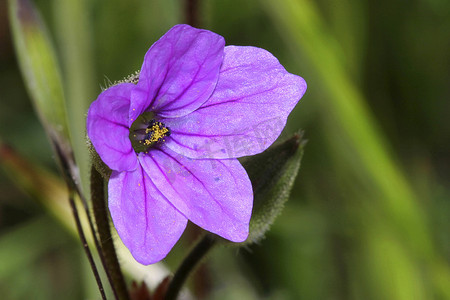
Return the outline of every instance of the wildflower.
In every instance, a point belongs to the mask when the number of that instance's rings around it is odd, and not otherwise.
[[[114,225],[120,237],[137,261],[144,264],[151,264],[164,258],[179,238],[184,230],[188,220],[209,231],[234,242],[242,242],[247,238],[253,198],[252,188],[249,178],[237,158],[262,152],[274,142],[284,127],[289,114],[306,90],[306,84],[301,77],[288,73],[269,52],[255,47],[225,46],[224,38],[212,32],[193,28],[187,25],[177,25],[170,30],[151,47],[145,56],[137,84],[121,83],[113,86],[102,92],[89,109],[87,120],[87,133],[94,147],[102,160],[112,171],[108,186],[109,207]]]

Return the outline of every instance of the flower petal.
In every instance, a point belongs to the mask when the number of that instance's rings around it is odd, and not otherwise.
[[[137,90],[133,93],[130,114],[131,122],[146,110],[150,110],[163,117],[177,117],[185,115],[200,107],[209,97],[213,91],[218,79],[219,71],[223,58],[224,38],[210,31],[197,29],[186,25],[177,25],[170,30],[153,45],[146,54],[141,70]]]
[[[109,200],[109,207],[114,225],[120,237],[133,256],[138,262],[148,265],[162,260],[168,253],[179,239],[185,228],[188,220],[169,203],[165,197],[160,193],[140,166],[135,171],[129,172],[113,172],[108,184]]]
[[[109,88],[101,93],[96,100],[91,105],[88,112],[87,121],[87,133],[92,143],[100,157],[107,166],[113,170],[120,171],[129,171],[137,169],[138,161],[129,139],[128,115],[130,104],[130,99],[131,91],[135,85],[130,83],[123,83]]]
[[[227,46],[216,89],[208,101],[195,111],[183,117],[171,119],[167,118],[162,120],[171,130],[171,138],[166,142],[167,147],[180,154],[194,158],[212,158],[221,159],[238,157],[260,153],[272,144],[280,134],[285,125],[289,114],[306,91],[306,83],[301,77],[288,73],[273,55],[263,49],[252,47]]]
[[[191,221],[199,226],[234,242],[242,242],[247,238],[252,207],[253,196],[251,183],[245,170],[236,159],[224,160],[193,160],[177,154],[169,149],[154,149],[147,155],[138,156],[143,168],[160,191],[171,203]]]

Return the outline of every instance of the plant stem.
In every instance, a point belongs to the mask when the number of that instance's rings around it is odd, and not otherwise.
[[[75,221],[77,230],[84,249],[85,251],[96,281],[101,295],[103,300],[107,300],[102,283],[91,252],[88,245],[81,223],[74,199],[74,192],[69,186],[69,201],[70,205]]]
[[[97,229],[101,245],[101,249],[105,260],[105,268],[109,274],[110,283],[116,299],[127,300],[129,299],[129,294],[127,288],[118,260],[111,234],[104,190],[104,181],[102,175],[92,165],[90,179],[91,183],[91,198],[93,205],[94,216],[96,221]]]
[[[199,0],[185,0],[185,15],[186,23],[196,28],[199,24],[198,23],[198,12]]]
[[[212,235],[206,234],[195,246],[179,267],[169,285],[165,298],[165,300],[175,300],[177,297],[183,285],[190,274],[195,268],[202,259],[208,252],[216,243],[216,241]]]
[[[85,212],[94,243],[98,253],[102,265],[109,281],[112,287],[112,282],[110,274],[106,264],[102,249],[96,233],[87,201],[82,191],[78,174],[78,169],[73,154],[69,147],[69,150],[56,140],[51,139],[55,151],[57,155],[63,177],[68,186],[69,193],[74,193],[78,195],[80,199]],[[78,223],[79,221],[78,212],[75,205],[74,217]],[[95,266],[91,262],[91,266],[95,275],[97,276],[98,272]],[[82,233],[85,240],[84,232],[79,230],[78,229],[80,236]],[[118,299],[117,295],[113,288],[115,299]],[[102,289],[100,293],[105,293]],[[86,247],[86,245],[82,244]]]

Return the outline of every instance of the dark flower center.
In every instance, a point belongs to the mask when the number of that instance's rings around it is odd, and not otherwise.
[[[149,114],[144,113],[133,123],[130,129],[130,134],[129,136],[133,147],[136,153],[143,152],[147,152],[150,148],[155,146],[164,142],[166,137],[170,136],[170,130],[164,123],[157,121],[153,118],[149,119]]]

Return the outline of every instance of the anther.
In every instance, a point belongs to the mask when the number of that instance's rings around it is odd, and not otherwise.
[[[145,130],[145,135],[142,141],[143,141],[144,145],[148,146],[165,141],[164,137],[170,136],[170,128],[166,127],[164,123],[152,119]]]

